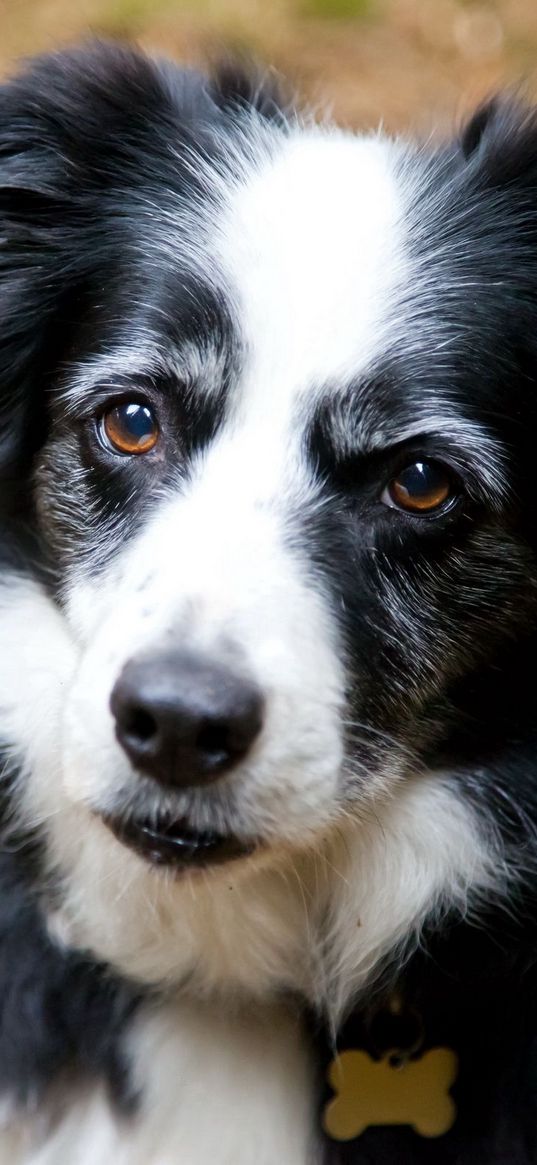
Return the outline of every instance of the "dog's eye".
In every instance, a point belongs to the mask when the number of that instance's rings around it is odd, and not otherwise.
[[[381,500],[389,506],[418,515],[426,515],[443,508],[456,497],[453,480],[448,470],[441,463],[431,460],[421,460],[404,467],[391,481],[383,492]]]
[[[159,437],[159,427],[151,410],[147,405],[135,402],[123,402],[104,412],[100,420],[99,425],[101,439],[106,446],[116,452],[126,455],[138,455],[146,453],[153,449]]]

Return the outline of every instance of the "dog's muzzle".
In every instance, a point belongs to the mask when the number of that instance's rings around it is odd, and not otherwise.
[[[213,663],[184,652],[148,653],[132,659],[125,665],[114,686],[110,701],[117,739],[134,769],[153,780],[167,792],[199,788],[222,779],[250,753],[262,729],[264,708],[263,698],[254,683],[229,664]],[[155,864],[186,868],[219,863],[247,855],[256,846],[231,836],[193,830],[187,819],[163,813],[149,819],[105,817],[105,822],[121,842]]]

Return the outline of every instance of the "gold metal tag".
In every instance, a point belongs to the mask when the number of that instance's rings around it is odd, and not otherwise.
[[[390,1052],[381,1059],[376,1061],[364,1050],[346,1050],[332,1061],[328,1073],[328,1080],[335,1094],[325,1107],[323,1127],[331,1138],[338,1141],[346,1141],[358,1137],[370,1126],[407,1125],[422,1137],[439,1137],[448,1132],[456,1119],[456,1106],[448,1091],[457,1077],[458,1060],[454,1050],[440,1047],[431,1049],[416,1059],[401,1059],[397,1051]]]

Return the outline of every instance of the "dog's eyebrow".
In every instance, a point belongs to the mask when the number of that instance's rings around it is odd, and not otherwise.
[[[154,382],[182,381],[190,386],[196,385],[196,394],[215,403],[222,390],[223,364],[222,355],[209,344],[202,348],[190,342],[180,349],[170,343],[165,346],[148,336],[113,346],[110,350],[92,354],[74,362],[65,368],[58,392],[58,397],[67,414],[78,414],[85,402],[90,402],[97,390],[107,388],[113,390],[116,383],[120,387],[132,387],[138,380],[142,385]]]

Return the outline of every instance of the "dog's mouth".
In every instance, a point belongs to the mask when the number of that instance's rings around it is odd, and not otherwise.
[[[180,869],[199,868],[220,864],[247,856],[256,848],[255,843],[242,841],[233,835],[222,835],[212,831],[198,831],[193,829],[184,818],[174,818],[163,814],[155,818],[128,819],[107,815],[103,815],[103,821],[121,843],[130,848],[154,865],[173,867]]]

